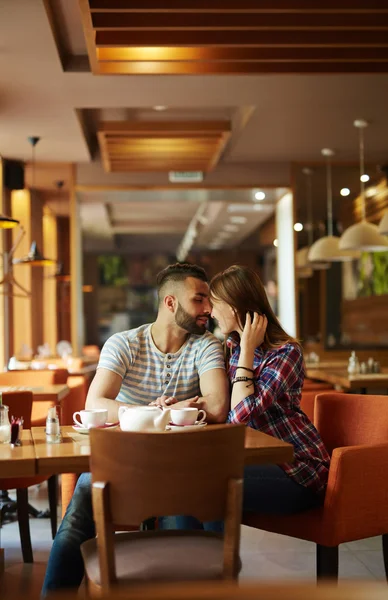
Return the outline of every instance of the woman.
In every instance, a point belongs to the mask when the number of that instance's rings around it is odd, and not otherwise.
[[[304,368],[302,351],[299,343],[284,331],[272,310],[260,279],[254,270],[243,266],[232,266],[214,277],[210,283],[210,295],[213,308],[212,314],[226,338],[227,366],[231,387],[231,408],[228,418],[229,423],[242,423],[290,443],[294,446],[295,462],[278,465],[254,465],[246,467],[244,475],[244,510],[277,514],[289,514],[309,509],[322,503],[326,486],[330,459],[317,430],[300,408],[301,390],[304,378]]]

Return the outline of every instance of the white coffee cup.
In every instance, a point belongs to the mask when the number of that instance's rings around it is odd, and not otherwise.
[[[194,425],[196,422],[201,423],[205,421],[206,417],[206,412],[202,409],[200,410],[194,407],[176,408],[171,407],[170,412],[171,422],[176,425]]]
[[[78,411],[73,414],[73,419],[75,424],[80,427],[88,428],[102,426],[107,422],[108,413],[107,409],[83,409],[85,410]],[[79,414],[81,422],[76,419]]]

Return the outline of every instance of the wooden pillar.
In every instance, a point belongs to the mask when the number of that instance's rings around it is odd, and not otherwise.
[[[71,341],[74,356],[81,356],[84,343],[83,302],[82,285],[82,242],[81,227],[79,211],[79,204],[76,193],[75,186],[76,181],[75,166],[73,164],[72,175],[72,179],[70,187],[70,264],[71,286]]]
[[[14,352],[18,355],[24,343],[33,350],[32,323],[32,301],[31,297],[18,297],[14,296],[12,302],[14,319],[13,336]],[[12,216],[20,221],[25,231],[25,235],[21,240],[14,254],[14,258],[20,258],[26,255],[29,251],[31,243],[31,194],[29,190],[16,190],[11,193]],[[18,283],[31,292],[32,271],[30,265],[21,265],[13,267],[13,274]],[[19,233],[19,227],[12,231],[13,244],[17,240]],[[18,293],[16,288],[14,288],[13,292]]]
[[[57,336],[57,283],[55,277],[56,267],[46,267],[43,282],[43,334],[44,342],[48,343],[53,353],[55,353],[56,345],[58,341]],[[57,260],[57,220],[55,216],[48,207],[44,207],[43,214],[43,252],[44,256]]]

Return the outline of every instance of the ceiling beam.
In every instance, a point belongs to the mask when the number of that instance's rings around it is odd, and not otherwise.
[[[301,47],[305,46],[318,47],[329,46],[336,47],[353,46],[388,47],[388,37],[386,31],[373,31],[367,30],[363,32],[357,31],[319,31],[319,37],[315,31],[308,30],[298,31],[280,30],[258,32],[254,30],[234,31],[176,31],[96,31],[96,46],[100,47],[131,46],[212,46],[250,46],[254,47],[267,46],[292,46]]]
[[[138,62],[116,63],[105,62],[100,65],[100,74],[137,75],[153,74],[160,75],[205,74],[250,74],[273,73],[358,73],[388,73],[388,62],[385,60],[380,62],[361,61],[357,62],[340,62],[334,61],[330,62],[298,61],[282,62],[278,61],[260,62],[199,62]]]
[[[368,12],[372,11],[387,12],[388,9],[381,0],[350,0],[211,0],[183,0],[163,0],[163,4],[160,0],[89,0],[90,11],[103,11],[110,12],[114,11],[131,12],[182,12],[186,11],[193,12],[201,12],[205,11],[216,12],[224,12],[229,11],[240,12],[244,11],[251,12],[274,12],[278,11],[285,12]]]
[[[153,30],[223,30],[256,29],[254,30],[277,29],[289,30],[296,29],[337,30],[342,29],[351,30],[388,29],[388,12],[384,14],[372,13],[364,14],[360,13],[344,14],[294,13],[290,14],[282,13],[219,13],[121,13],[92,13],[92,19],[93,27],[97,30],[140,30],[144,29]]]
[[[331,60],[341,61],[346,60],[375,60],[388,58],[388,48],[369,48],[349,47],[333,48],[329,47],[323,48],[299,48],[263,47],[259,48],[245,47],[226,48],[222,47],[183,47],[175,48],[171,47],[163,48],[118,48],[98,48],[98,58],[100,62],[109,61],[191,61],[207,60],[244,61],[259,61],[263,60],[296,61],[305,59],[326,61]]]
[[[176,133],[180,135],[192,135],[196,136],[206,134],[216,134],[230,132],[230,122],[225,120],[215,121],[209,121],[203,120],[201,121],[112,121],[106,121],[99,124],[99,131],[107,135],[127,136],[136,135],[151,135],[163,133],[165,137],[174,137]]]

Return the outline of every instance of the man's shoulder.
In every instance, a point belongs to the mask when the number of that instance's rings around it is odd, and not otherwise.
[[[114,334],[108,338],[107,343],[114,345],[120,345],[124,344],[127,345],[139,341],[145,337],[147,332],[150,325],[146,324],[133,329],[128,330],[120,332]]]
[[[206,331],[203,335],[199,335],[191,334],[191,342],[193,347],[198,348],[202,350],[210,346],[222,348],[222,345],[219,339],[215,335],[208,331]]]

